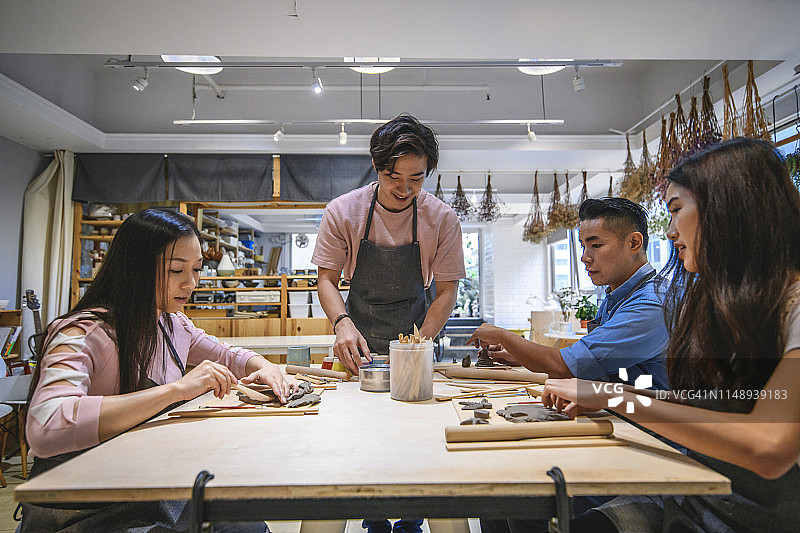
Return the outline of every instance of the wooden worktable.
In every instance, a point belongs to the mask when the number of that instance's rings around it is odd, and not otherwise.
[[[221,509],[233,509],[231,500],[260,500],[257,508],[263,519],[344,518],[413,510],[413,516],[440,517],[509,516],[525,514],[531,495],[554,495],[553,483],[545,472],[555,464],[563,470],[570,495],[627,494],[729,494],[729,481],[622,421],[615,421],[616,435],[631,442],[629,446],[546,448],[533,450],[445,451],[444,427],[459,423],[452,402],[403,403],[391,400],[388,393],[369,393],[358,390],[358,383],[350,381],[324,393],[318,415],[299,416],[154,420],[107,442],[58,467],[17,487],[14,498],[27,502],[69,502],[189,499],[196,475],[203,469],[215,474],[204,493],[207,501]],[[454,388],[435,382],[435,393],[452,393]],[[208,401],[202,396],[183,408]],[[503,511],[502,500],[516,504]]]

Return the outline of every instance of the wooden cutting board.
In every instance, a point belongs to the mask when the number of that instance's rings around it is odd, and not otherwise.
[[[627,444],[624,440],[616,439],[612,436],[585,436],[532,438],[517,440],[508,440],[473,442],[446,442],[446,450],[451,451],[475,451],[521,449],[562,448],[606,446],[623,446]],[[488,398],[491,404],[489,424],[502,427],[507,426],[542,424],[542,422],[514,423],[509,421],[497,414],[497,410],[506,408],[512,404],[522,402],[532,402],[536,404],[542,404],[538,399],[518,397],[510,398]],[[480,398],[467,400],[450,400],[460,420],[464,420],[473,417],[474,410],[462,410],[461,401],[479,401]],[[562,423],[575,424],[571,420]],[[476,427],[486,427],[484,424]]]

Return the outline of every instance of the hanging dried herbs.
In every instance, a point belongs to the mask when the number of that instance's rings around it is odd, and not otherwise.
[[[564,228],[574,228],[577,224],[577,213],[574,207],[569,200],[569,190],[567,189],[567,203],[561,198],[557,178],[557,173],[554,171],[554,189],[551,198],[551,204],[548,213],[548,229],[554,231]]]
[[[641,201],[644,192],[642,187],[638,180],[637,169],[632,157],[629,138],[628,134],[626,134],[627,154],[623,167],[623,174],[622,179],[619,185],[619,195],[632,201],[637,203]]]
[[[652,185],[656,195],[663,198],[666,190],[666,184],[664,177],[668,171],[668,139],[666,118],[662,115],[661,120],[661,130],[659,147],[655,162],[655,166],[652,178]]]
[[[471,203],[466,196],[461,183],[460,175],[458,176],[457,189],[449,203],[450,207],[454,210],[461,221],[463,222],[472,220],[474,213],[474,209]]]
[[[721,141],[722,136],[714,109],[713,102],[710,91],[710,77],[706,76],[703,79],[703,90],[701,108],[701,131],[698,146],[700,150],[715,144]]]
[[[477,210],[476,219],[480,222],[494,222],[500,217],[505,204],[495,194],[492,189],[491,181],[491,177],[490,173],[487,177],[487,184],[480,203]]]
[[[749,59],[747,70],[747,79],[743,107],[744,121],[743,128],[743,135],[746,137],[756,138],[771,142],[768,125],[766,120],[764,111],[755,81],[753,67],[753,61]]]
[[[676,112],[671,112],[670,114],[669,127],[667,139],[667,151],[664,170],[666,175],[677,163],[683,152],[678,136]]]
[[[444,193],[441,184],[441,174],[438,175],[437,186],[435,192],[435,197],[442,201],[446,203],[444,197]]]
[[[724,113],[722,133],[722,139],[727,140],[739,136],[738,119],[735,104],[730,85],[727,65],[722,65],[722,71],[724,86]]]
[[[578,207],[580,208],[580,204],[581,206],[585,200],[589,199],[587,183],[587,171],[583,169],[582,174],[582,187],[579,199]]]
[[[687,120],[682,105],[680,94],[676,94],[675,98],[677,106],[675,113],[675,139],[678,141],[675,147],[677,151],[677,155],[673,162],[673,166],[682,158],[688,145],[688,133]]]
[[[524,225],[522,237],[523,241],[528,242],[533,244],[540,243],[545,237],[551,233],[544,222],[540,201],[538,189],[538,171],[536,171],[534,178],[534,187],[528,217]]]
[[[686,157],[698,151],[699,149],[701,133],[701,127],[699,111],[698,109],[696,96],[692,96],[690,112],[688,117],[687,124],[686,139],[685,150],[683,156]]]
[[[647,134],[642,129],[642,155],[639,161],[639,165],[633,172],[633,174],[628,181],[628,194],[627,198],[632,201],[644,205],[649,205],[653,203],[653,180],[652,175],[654,171],[653,159],[650,156],[650,152],[647,147]]]
[[[608,190],[607,197],[612,197],[614,196],[613,191],[613,175],[610,175],[609,178],[609,186]]]
[[[568,170],[565,174],[565,189],[566,191],[562,203],[564,211],[565,227],[570,228],[574,228],[578,226],[579,222],[579,207],[571,200],[571,191],[569,183],[569,174]]]

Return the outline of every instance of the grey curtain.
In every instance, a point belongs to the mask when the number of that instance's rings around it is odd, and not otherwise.
[[[170,154],[167,159],[169,182],[169,199],[181,201],[264,201],[272,199],[272,171],[273,167],[272,154]]]
[[[369,155],[338,155],[286,154],[281,156],[281,200],[326,202],[351,190],[365,185],[377,178]]]
[[[165,184],[165,159],[163,154],[148,154],[90,153],[75,155],[75,176],[72,200],[76,201],[121,203],[126,202],[166,201]]]

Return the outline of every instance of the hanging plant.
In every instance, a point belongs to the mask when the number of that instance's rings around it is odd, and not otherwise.
[[[671,112],[670,114],[669,127],[667,139],[667,150],[664,169],[665,175],[676,165],[680,158],[683,151],[678,138],[678,133],[676,112]]]
[[[743,107],[744,121],[743,128],[743,135],[746,137],[756,138],[770,142],[772,142],[765,114],[754,78],[753,61],[748,59],[747,78]]]
[[[714,109],[713,102],[710,91],[710,77],[706,76],[703,79],[703,90],[701,108],[701,113],[700,138],[698,142],[698,148],[703,149],[721,141],[722,136]]]
[[[795,152],[791,153],[786,156],[786,161],[789,171],[790,176],[793,180],[796,187],[800,188],[800,147]]]
[[[655,167],[652,176],[652,186],[656,195],[663,198],[666,190],[666,184],[664,177],[669,170],[667,166],[668,154],[668,140],[666,119],[662,114],[661,121],[661,130],[659,147],[655,162]]]
[[[495,222],[501,215],[501,213],[505,205],[493,192],[491,182],[491,177],[490,173],[487,177],[487,184],[480,203],[477,210],[476,219],[480,222]]]
[[[578,207],[571,199],[569,180],[569,173],[568,170],[565,174],[565,186],[566,192],[562,202],[564,213],[565,227],[569,228],[573,228],[577,227],[580,221],[579,218],[579,211]]]
[[[614,196],[613,191],[613,175],[610,175],[609,178],[609,186],[608,190],[607,197],[612,197]]]
[[[472,220],[474,213],[474,209],[470,201],[466,196],[461,184],[460,175],[458,176],[457,189],[449,203],[450,207],[454,210],[461,221],[464,222]]]
[[[675,97],[677,107],[675,113],[675,138],[677,142],[675,146],[677,152],[677,156],[673,162],[673,166],[682,159],[685,152],[686,152],[689,141],[687,119],[682,107],[682,104],[680,94],[676,94]]]
[[[528,217],[524,225],[522,237],[523,241],[535,244],[539,243],[551,233],[544,222],[544,218],[542,213],[538,189],[538,171],[535,171],[533,192]]]
[[[582,174],[582,187],[579,199],[578,208],[582,205],[585,200],[589,199],[587,183],[587,171],[583,169]]]
[[[740,136],[739,135],[738,121],[735,103],[733,97],[729,81],[727,64],[722,66],[722,71],[724,87],[724,112],[722,134],[722,139],[726,140]]]
[[[444,197],[444,193],[441,184],[441,174],[438,175],[437,186],[435,192],[435,197],[442,201],[446,203]]]
[[[682,157],[686,157],[698,151],[700,146],[701,126],[699,113],[696,96],[692,96],[690,111],[687,122],[686,141],[685,151]]]
[[[551,204],[548,213],[548,229],[554,231],[564,228],[572,228],[576,226],[578,221],[577,211],[569,200],[569,189],[567,189],[567,197],[566,201],[562,200],[559,189],[556,172],[554,172],[554,188],[551,199]],[[567,176],[567,188],[568,186],[568,174]]]
[[[626,132],[627,155],[623,167],[623,174],[619,186],[619,196],[637,201],[630,197],[632,193],[634,193],[631,180],[636,169],[636,167],[631,154],[629,136]]]
[[[637,185],[639,193],[637,202],[647,206],[652,205],[654,199],[653,174],[655,170],[655,166],[649,152],[646,136],[646,131],[642,130],[642,152],[639,164],[633,176],[633,182]]]

